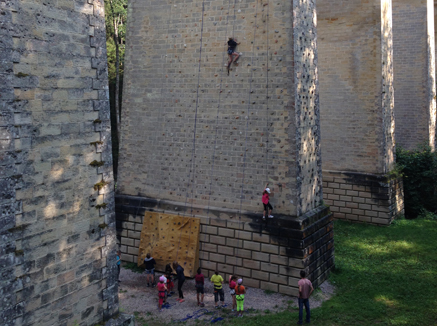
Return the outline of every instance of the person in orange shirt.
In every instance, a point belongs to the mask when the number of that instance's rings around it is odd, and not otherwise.
[[[306,278],[306,272],[303,270],[301,270],[300,273],[301,278],[298,283],[299,289],[298,304],[299,302],[299,319],[298,324],[302,324],[303,322],[303,307],[305,304],[306,316],[306,323],[310,323],[310,311],[309,298],[312,293],[314,289],[312,285],[311,281]]]
[[[242,285],[243,281],[242,279],[238,279],[237,284],[237,285],[235,288],[236,299],[237,305],[237,317],[243,317],[244,307],[244,303],[246,291],[245,287]]]

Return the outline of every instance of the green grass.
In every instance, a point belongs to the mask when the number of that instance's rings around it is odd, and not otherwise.
[[[334,229],[335,233],[336,268],[329,279],[336,287],[336,294],[319,308],[312,310],[312,326],[367,325],[428,326],[437,325],[437,222],[423,219],[415,220],[400,220],[390,227],[380,227],[362,224],[354,224],[336,220]],[[293,309],[276,314],[271,314],[228,321],[227,324],[250,325],[285,325],[294,324],[297,320],[297,310]]]
[[[136,273],[143,273],[144,271],[144,269],[139,267],[138,266],[136,263],[128,262],[130,263],[127,263],[122,266],[123,268],[128,269]]]

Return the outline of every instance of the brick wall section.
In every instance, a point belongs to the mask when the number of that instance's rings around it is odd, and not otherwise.
[[[395,92],[396,136],[397,143],[407,149],[414,149],[418,145],[425,142],[434,145],[435,131],[435,67],[434,23],[433,0],[393,0],[393,20],[394,64],[395,76],[394,80]]]
[[[272,200],[276,212],[296,216],[316,207],[321,201],[321,170],[318,102],[317,61],[314,0],[288,1],[245,0],[234,3],[226,0],[205,1],[197,0],[189,2],[130,0],[129,8],[124,94],[123,143],[120,156],[118,191],[123,194],[177,201],[186,206],[207,206],[254,211],[263,210],[260,198],[265,182],[269,181],[274,193]],[[228,77],[226,70],[226,40],[233,35],[242,43],[236,49],[242,52],[238,67],[233,67]]]
[[[209,217],[199,217],[201,222],[200,239],[200,265],[205,275],[211,276],[218,269],[227,280],[232,273],[242,277],[247,286],[270,290],[294,296],[298,295],[297,286],[300,270],[304,269],[309,273],[309,277],[316,286],[322,283],[327,277],[334,263],[334,248],[332,215],[325,209],[318,209],[294,220],[277,218],[263,222],[259,217],[243,216],[239,218],[216,218],[220,211],[210,211]],[[161,211],[164,207],[166,213],[170,213],[169,209],[175,209],[174,203],[151,201],[142,198],[127,196],[116,196],[117,229],[121,246],[122,260],[137,263],[137,256],[144,213],[148,210]],[[203,209],[199,213],[207,213]]]
[[[34,1],[1,1],[0,14],[2,23],[0,42],[0,78],[1,96],[0,100],[2,137],[2,214],[0,222],[1,294],[6,303],[0,306],[0,325],[65,325],[75,323],[82,325],[93,325],[118,313],[118,302],[115,259],[116,242],[109,111],[106,59],[106,45],[103,0],[73,1],[53,1],[46,3]],[[94,185],[103,180],[108,183],[101,190],[94,190]],[[105,162],[101,167],[89,166],[93,160]],[[107,209],[96,209],[96,204],[106,203]]]
[[[394,78],[396,71],[393,64],[393,37],[392,4],[390,0],[384,0],[367,2],[358,0],[346,1],[327,1],[323,0],[318,2],[318,18],[320,83],[321,119],[323,158],[323,177],[325,186],[324,201],[329,204],[335,217],[381,224],[389,223],[398,213],[390,207],[398,190],[397,183],[382,181],[385,186],[379,186],[378,182],[387,178],[383,177],[392,170],[395,160],[395,105]],[[384,201],[372,202],[374,195],[371,190],[375,187],[379,189],[374,193],[384,195]],[[346,195],[348,190],[354,195]],[[362,189],[355,193],[355,188]]]
[[[403,191],[402,178],[390,180],[382,176],[355,173],[324,171],[324,177],[323,184],[325,196],[325,204],[329,205],[332,212],[335,218],[369,223],[383,225],[389,225],[395,217],[404,214]]]
[[[382,101],[383,87],[383,76],[382,53],[385,41],[381,38],[382,28],[382,4],[386,0],[374,1],[351,0],[346,1],[336,0],[322,0],[317,2],[318,21],[319,78],[320,84],[320,103],[323,158],[323,170],[336,171],[348,171],[380,174],[384,170],[386,150],[384,144],[385,133]]]

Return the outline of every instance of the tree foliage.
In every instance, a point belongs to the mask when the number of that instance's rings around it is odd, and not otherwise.
[[[126,26],[127,16],[127,0],[105,0],[106,41],[107,45],[109,83],[111,114],[112,140],[113,146],[114,170],[115,179],[117,177],[118,163],[118,154],[121,143],[121,134],[120,130],[121,124],[121,102],[124,65]]]
[[[433,213],[437,213],[437,155],[429,146],[423,145],[413,151],[408,151],[398,146],[396,153],[397,163],[401,170],[403,175],[404,193],[405,215],[408,218],[415,218],[421,215],[425,215],[429,212]]]

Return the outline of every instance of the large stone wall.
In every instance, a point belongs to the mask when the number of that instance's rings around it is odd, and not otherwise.
[[[107,77],[106,45],[103,0],[85,1],[49,1],[1,0],[0,5],[0,93],[1,153],[2,215],[0,221],[0,284],[1,292],[0,325],[93,325],[118,314],[118,302],[115,259],[116,241]],[[102,163],[99,167],[91,165],[93,161]],[[99,203],[107,208],[97,209]]]
[[[320,131],[317,64],[318,66],[315,0],[281,2],[262,0],[245,0],[237,2],[226,0],[204,1],[147,1],[131,0],[129,4],[124,96],[123,136],[117,190],[118,227],[123,259],[136,262],[142,218],[145,209],[200,218],[201,227],[201,266],[210,274],[217,268],[226,274],[233,273],[247,277],[246,284],[296,295],[296,278],[300,268],[307,268],[313,281],[322,282],[333,265],[332,225],[322,230],[332,220],[329,210],[322,206]],[[273,190],[271,201],[274,207],[275,219],[263,222],[261,197],[266,181]],[[243,52],[238,67],[233,66],[227,75],[227,41],[231,35],[241,43],[236,50]],[[325,254],[329,240],[331,252]],[[257,232],[266,234],[261,240]],[[301,262],[288,265],[289,260]],[[282,246],[276,239],[282,238]]]
[[[389,187],[379,187],[387,191],[382,198],[387,198],[384,203],[379,199],[371,205],[372,209],[360,210],[360,215],[352,214],[352,207],[345,207],[346,202],[350,202],[350,206],[365,205],[370,193],[363,190],[354,196],[357,200],[339,200],[336,196],[339,188],[346,190],[364,189],[369,186],[368,179],[380,180],[387,179],[385,175],[393,168],[395,144],[394,96],[393,83],[393,54],[392,11],[391,0],[371,1],[352,0],[347,2],[341,1],[318,1],[318,15],[320,86],[320,99],[323,163],[323,174],[328,195],[324,199],[326,203],[330,204],[335,217],[379,222],[372,213],[373,207],[378,211],[386,211],[386,207],[391,207],[396,190]],[[390,211],[390,217],[384,220],[388,224],[396,214],[402,213],[402,209],[394,209]],[[330,187],[331,183],[341,185],[342,181],[344,186]],[[343,176],[351,173],[355,176],[351,178]],[[385,182],[394,187],[398,183]]]
[[[435,147],[435,109],[435,63],[434,0],[393,0],[393,24],[394,64],[395,76],[394,80],[395,92],[395,109],[397,130],[396,135],[397,144],[407,149],[414,149],[421,144],[429,144]]]
[[[118,190],[123,194],[178,201],[185,207],[206,206],[262,212],[260,195],[267,180],[275,192],[272,200],[276,212],[296,216],[317,206],[321,200],[320,147],[317,81],[317,59],[313,1],[295,2],[248,0],[234,2],[226,0],[204,1],[197,0],[192,2],[174,1],[148,1],[130,0],[129,5],[129,19],[125,68],[123,136],[120,158]],[[241,43],[236,49],[242,53],[238,67],[233,66],[228,77],[225,65],[228,59],[226,41],[233,34]],[[293,13],[297,17],[293,23]]]

